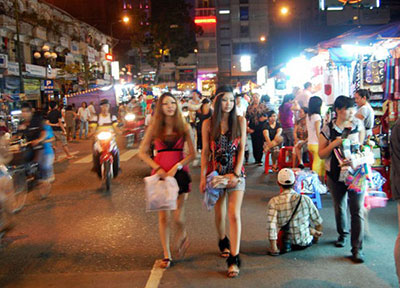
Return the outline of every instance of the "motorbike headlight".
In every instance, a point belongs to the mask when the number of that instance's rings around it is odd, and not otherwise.
[[[97,135],[97,139],[103,141],[108,140],[112,138],[112,133],[108,132],[102,132]]]
[[[135,114],[128,114],[125,116],[125,120],[128,121],[134,121],[136,117]]]

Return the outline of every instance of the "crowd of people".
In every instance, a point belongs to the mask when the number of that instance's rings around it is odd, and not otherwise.
[[[312,161],[312,168],[328,186],[333,198],[338,237],[335,247],[345,247],[348,236],[351,230],[352,261],[356,263],[363,263],[365,259],[362,250],[364,228],[363,208],[364,194],[350,191],[344,182],[338,182],[338,160],[332,150],[341,145],[343,139],[350,137],[358,147],[369,140],[364,131],[372,128],[374,115],[368,103],[369,90],[358,90],[355,96],[358,107],[357,114],[353,97],[338,96],[332,108],[333,113],[322,114],[322,98],[312,95],[310,83],[306,83],[303,91],[298,90],[296,94],[286,95],[276,112],[267,95],[261,97],[256,93],[252,94],[249,102],[244,95],[234,95],[233,90],[230,86],[222,86],[217,89],[215,96],[210,98],[202,97],[198,91],[192,91],[193,98],[187,103],[168,93],[164,93],[158,100],[145,136],[139,150],[139,157],[152,168],[152,175],[157,174],[161,178],[170,176],[176,178],[179,187],[178,208],[174,213],[174,218],[178,228],[177,244],[179,257],[183,256],[189,244],[188,236],[185,226],[185,202],[191,189],[191,179],[188,164],[195,159],[198,153],[201,157],[200,192],[207,193],[212,173],[223,175],[226,181],[223,191],[214,206],[215,218],[220,256],[227,259],[228,277],[235,277],[239,275],[240,269],[241,208],[246,187],[245,165],[249,165],[249,150],[248,136],[251,143],[255,164],[262,167],[264,161],[271,161],[263,155],[271,155],[272,167],[273,171],[278,172],[277,181],[282,190],[281,194],[271,199],[268,205],[267,233],[270,244],[269,253],[274,256],[293,250],[302,250],[317,242],[322,235],[322,219],[315,205],[308,196],[298,194],[293,189],[296,179],[292,169],[278,169],[278,156],[282,147],[289,147],[293,154],[293,167],[304,168],[304,161]],[[169,211],[159,211],[160,234],[164,255],[161,266],[168,269],[173,263],[170,245]],[[284,245],[279,244],[279,235],[284,227],[290,236]],[[351,228],[347,223],[347,198],[349,201]],[[156,157],[150,157],[154,147]],[[181,105],[188,114],[182,114]],[[225,224],[229,218],[229,230]]]

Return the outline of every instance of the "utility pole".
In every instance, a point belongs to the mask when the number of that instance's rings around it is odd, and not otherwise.
[[[24,86],[22,72],[22,65],[21,52],[20,43],[19,24],[19,9],[18,5],[17,0],[14,0],[14,11],[16,26],[16,34],[17,38],[16,42],[16,46],[18,61],[19,72],[20,86],[20,95],[23,94],[24,94]]]

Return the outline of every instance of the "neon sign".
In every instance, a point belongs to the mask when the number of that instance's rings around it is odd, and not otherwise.
[[[209,16],[205,17],[195,17],[194,23],[195,22],[197,24],[216,24],[216,17],[214,16]]]

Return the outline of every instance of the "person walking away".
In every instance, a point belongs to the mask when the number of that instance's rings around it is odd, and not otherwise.
[[[85,129],[85,138],[86,140],[89,132],[88,130],[89,124],[88,126],[89,116],[89,111],[87,107],[87,103],[86,102],[82,102],[81,106],[78,111],[78,116],[80,120],[80,128],[79,137],[81,141],[82,139],[83,129]]]
[[[65,120],[67,137],[67,141],[71,141],[71,136],[75,135],[76,125],[76,124],[75,120],[77,116],[73,109],[71,105],[68,105],[66,109],[65,116]]]
[[[89,129],[90,133],[93,133],[96,128],[97,124],[97,113],[95,108],[94,105],[93,101],[91,101],[88,107],[89,115]]]
[[[304,165],[303,160],[304,153],[308,153],[308,136],[307,123],[306,118],[308,110],[306,107],[302,107],[299,111],[299,118],[296,122],[294,130],[294,151],[295,157],[293,157],[293,168],[297,167],[296,166],[296,160],[298,164],[299,162],[298,166],[300,169],[304,169]]]
[[[60,111],[58,110],[58,106],[56,102],[52,101],[51,101],[49,105],[50,107],[50,112],[48,113],[47,120],[47,124],[52,127],[54,135],[56,140],[55,145],[60,140],[67,159],[71,159],[74,158],[70,153],[66,137],[66,131],[64,126],[62,122],[62,115]],[[55,150],[55,159],[57,159],[57,154]]]
[[[178,173],[184,173],[189,174],[189,169],[188,164],[195,158],[196,154],[191,135],[191,129],[190,124],[186,123],[182,115],[177,99],[171,93],[164,93],[158,101],[154,115],[154,119],[147,130],[139,149],[139,156],[146,164],[152,168],[152,174],[158,174],[162,179],[168,176],[175,177]],[[177,201],[177,210],[174,211],[174,220],[178,227],[178,252],[182,258],[189,244],[189,240],[186,229],[185,222],[185,204],[191,189],[190,184],[178,181],[178,185],[180,189]],[[161,268],[169,268],[173,262],[170,247],[170,227],[168,219],[170,215],[169,211],[159,211],[159,230],[163,251],[164,257],[161,263]],[[152,160],[149,153],[153,143],[158,153]],[[183,153],[184,143],[187,143],[189,152],[186,158]]]
[[[320,133],[322,125],[321,108],[322,104],[322,99],[317,96],[313,96],[309,102],[309,106],[308,115],[306,119],[308,134],[308,150],[312,153],[313,159],[312,170],[317,173],[322,183],[325,183],[325,164],[323,160],[319,156],[319,141]]]
[[[294,111],[298,111],[300,108],[296,101],[295,102],[293,94],[288,94],[284,96],[283,101],[280,107],[279,108],[279,120],[281,124],[282,128],[283,144],[285,146],[293,146],[294,144],[294,139],[293,135],[294,127]]]
[[[354,113],[353,109],[354,103],[353,99],[345,96],[340,96],[335,100],[333,108],[336,113],[336,117],[323,127],[319,139],[319,155],[321,159],[325,159],[325,166],[327,173],[327,184],[332,195],[334,205],[337,231],[339,236],[335,244],[336,247],[345,247],[346,243],[346,239],[349,233],[347,225],[347,205],[349,204],[351,219],[351,236],[352,256],[351,258],[354,263],[364,263],[364,255],[362,251],[363,246],[364,226],[363,212],[365,192],[358,193],[354,191],[348,190],[348,186],[343,182],[339,182],[340,170],[339,162],[333,150],[342,145],[342,136],[348,138],[352,143],[353,148],[358,145],[364,140],[365,132],[363,124],[359,119],[354,117]]]
[[[285,168],[278,172],[277,182],[282,190],[281,194],[274,197],[269,201],[267,211],[267,237],[270,243],[269,253],[273,256],[277,256],[283,253],[289,252],[293,250],[303,250],[313,245],[313,243],[317,243],[319,238],[323,235],[322,230],[322,219],[318,211],[311,198],[305,195],[298,194],[293,188],[295,184],[295,177],[294,173],[291,169]],[[291,243],[285,243],[285,251],[279,251],[277,243],[278,237],[278,233],[282,227],[289,223],[288,237]]]
[[[393,200],[397,201],[398,224],[400,225],[400,164],[400,119],[398,119],[392,129],[391,137],[390,142],[391,168],[390,173],[390,177],[392,196]],[[400,287],[400,227],[395,244],[394,251],[394,255],[397,275]]]
[[[354,99],[358,107],[358,110],[356,114],[356,117],[362,121],[363,121],[366,133],[366,138],[364,142],[369,140],[372,136],[373,134],[372,130],[374,126],[375,114],[373,109],[371,106],[368,102],[370,98],[371,94],[369,90],[365,89],[360,89],[356,91]]]
[[[189,110],[190,124],[192,128],[191,132],[194,133],[193,144],[194,142],[195,147],[197,147],[197,143],[198,139],[196,132],[197,131],[196,126],[197,125],[196,120],[196,114],[200,109],[202,105],[202,97],[201,93],[197,90],[193,90],[191,94],[193,98],[189,100],[188,104]]]
[[[277,163],[280,151],[281,146],[283,141],[282,133],[282,129],[280,124],[277,120],[277,115],[275,111],[269,111],[268,114],[268,119],[264,127],[263,135],[265,139],[266,143],[264,150],[265,153],[270,152],[272,160],[272,169],[274,172],[278,172],[278,167]],[[266,158],[265,161],[269,161],[269,158]]]
[[[268,110],[265,105],[260,103],[260,95],[255,92],[252,96],[253,102],[248,108],[246,116],[248,123],[248,132],[251,136],[253,149],[253,155],[255,159],[255,163],[259,166],[262,166],[263,148],[264,143],[263,130],[265,122],[268,118],[267,116]]]
[[[227,276],[233,278],[239,275],[239,270],[241,262],[239,254],[240,250],[241,228],[241,209],[245,188],[245,177],[243,164],[246,139],[246,122],[245,118],[236,116],[235,100],[232,87],[228,86],[222,86],[217,89],[214,110],[212,117],[204,122],[202,131],[203,145],[201,167],[200,190],[203,194],[205,192],[207,175],[215,169],[219,175],[223,175],[228,179],[228,183],[227,187],[220,196],[214,208],[215,212],[215,221],[219,238],[219,247],[221,252],[221,256],[227,258],[228,272]],[[228,211],[230,239],[226,236],[226,215]]]

